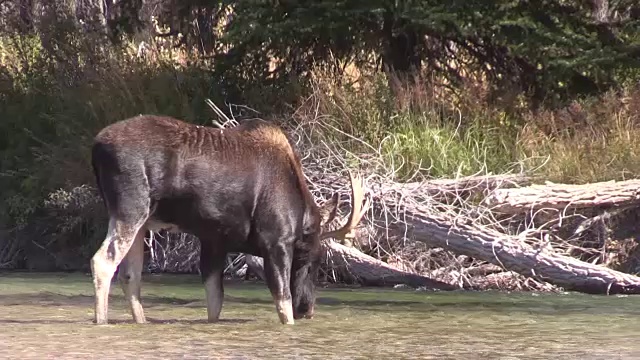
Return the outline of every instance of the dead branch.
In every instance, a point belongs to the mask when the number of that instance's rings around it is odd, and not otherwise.
[[[20,250],[19,243],[16,239],[9,239],[9,232],[0,231],[0,269],[11,268],[17,261],[20,254]]]
[[[465,195],[490,192],[499,189],[508,189],[513,187],[531,184],[532,178],[523,174],[500,174],[498,175],[477,175],[462,177],[455,179],[436,179],[424,181],[407,183],[390,183],[380,184],[379,191],[384,192],[393,190],[400,191],[406,194],[410,194],[414,191],[419,189],[423,193],[429,195],[433,199],[442,201],[443,199],[453,197],[459,197]]]
[[[506,189],[497,189],[483,201],[492,211],[507,214],[516,214],[545,209],[565,210],[598,207],[618,207],[634,205],[640,205],[640,179],[621,181],[612,181],[579,185],[561,184],[532,185],[525,187]]]
[[[444,248],[498,265],[526,276],[560,286],[568,290],[572,290],[594,294],[640,294],[640,277],[615,271],[603,266],[594,265],[569,257],[558,254],[546,248],[536,248],[523,242],[519,241],[517,237],[507,235],[485,228],[475,227],[468,223],[456,223],[440,217],[428,216],[415,212],[408,215],[411,219],[411,237],[416,240],[427,243],[431,246]]]
[[[323,255],[324,261],[328,263],[331,269],[339,272],[343,277],[354,283],[371,286],[391,286],[399,284],[405,284],[414,287],[421,287],[430,289],[447,290],[454,290],[458,288],[446,283],[415,274],[406,272],[396,268],[391,265],[369,256],[354,248],[345,246],[331,240],[323,241]],[[263,258],[250,255],[246,255],[245,260],[248,267],[262,279],[264,280],[264,271]]]

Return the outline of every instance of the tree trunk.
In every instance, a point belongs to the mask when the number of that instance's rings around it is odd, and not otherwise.
[[[22,34],[29,33],[33,31],[33,0],[21,0],[18,2],[19,10],[19,15],[20,21],[19,26]]]
[[[323,246],[325,260],[329,261],[332,265],[332,268],[337,270],[343,276],[357,283],[367,286],[391,286],[399,284],[405,284],[414,287],[425,287],[430,289],[447,290],[454,290],[458,289],[457,287],[443,282],[438,281],[422,276],[402,271],[380,260],[374,258],[361,252],[355,248],[345,246],[333,241],[324,241]],[[263,258],[254,256],[246,254],[245,260],[249,269],[264,280],[264,271]]]
[[[420,70],[421,64],[421,59],[418,55],[418,34],[410,20],[397,16],[394,9],[386,9],[384,15],[382,33],[385,42],[383,52],[383,65],[396,74],[403,76]]]
[[[380,260],[374,258],[361,252],[355,248],[345,246],[334,241],[327,241],[323,243],[326,259],[332,263],[332,268],[337,269],[345,276],[364,285],[373,286],[386,286],[400,284],[405,284],[415,287],[426,287],[431,289],[448,290],[454,290],[458,287],[426,277],[402,271]]]
[[[432,200],[445,201],[484,192],[510,188],[517,186],[523,186],[531,184],[532,178],[520,174],[507,174],[503,175],[493,175],[471,176],[454,179],[438,179],[421,182],[403,183],[388,183],[377,185],[375,190],[385,194],[390,191],[399,192],[406,195],[410,195],[413,191],[418,190],[425,192]]]
[[[444,219],[425,216],[414,210],[406,216],[409,223],[410,237],[434,247],[438,247],[486,261],[523,275],[547,282],[570,290],[593,294],[640,294],[640,278],[635,276],[615,271],[605,267],[591,264],[552,252],[546,248],[538,249],[522,242],[516,237],[466,224],[454,224]]]
[[[609,23],[609,0],[592,0],[591,3],[592,12],[592,16],[593,20],[597,23]]]
[[[594,207],[616,207],[640,204],[640,180],[613,181],[579,185],[558,184],[532,185],[527,187],[507,189],[498,189],[485,199],[485,203],[492,211],[509,214],[515,214],[543,209],[554,209],[559,210],[589,208]]]
[[[198,7],[196,11],[197,13],[195,21],[197,33],[196,45],[201,55],[205,56],[211,54],[214,48],[214,37],[213,33],[214,29],[213,18],[213,9],[206,7]]]

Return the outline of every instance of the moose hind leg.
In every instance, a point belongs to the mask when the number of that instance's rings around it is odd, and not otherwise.
[[[146,322],[143,309],[140,298],[141,290],[141,279],[144,260],[144,238],[146,230],[144,227],[139,229],[132,245],[129,251],[123,260],[118,271],[118,278],[123,290],[125,297],[129,303],[132,315],[135,322],[141,324]]]
[[[282,324],[294,324],[292,298],[290,288],[291,269],[293,248],[286,244],[275,244],[267,249],[264,253],[264,271],[267,284],[274,300],[279,318]]]
[[[224,297],[223,275],[226,253],[215,248],[212,242],[204,239],[201,243],[200,270],[205,289],[207,304],[207,314],[209,322],[218,322],[221,311]]]
[[[109,226],[107,236],[100,247],[91,259],[91,267],[93,278],[95,293],[95,320],[96,324],[107,324],[108,302],[108,297],[112,278],[118,266],[130,249],[141,226],[124,221],[116,219],[112,217],[109,222]]]

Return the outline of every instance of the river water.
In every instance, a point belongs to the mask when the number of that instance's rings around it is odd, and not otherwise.
[[[283,359],[604,359],[640,359],[640,297],[594,296],[579,294],[555,294],[476,292],[423,292],[408,290],[361,288],[323,288],[319,290],[316,317],[311,320],[302,320],[291,326],[280,325],[265,284],[225,282],[225,298],[220,323],[207,324],[204,291],[197,275],[146,275],[143,286],[143,302],[149,324],[134,325],[117,282],[112,287],[109,316],[115,323],[105,326],[92,325],[93,299],[91,279],[87,274],[66,274],[0,273],[0,358],[62,358],[66,359],[157,358]]]

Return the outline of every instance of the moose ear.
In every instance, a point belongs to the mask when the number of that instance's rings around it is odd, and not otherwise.
[[[334,220],[335,218],[339,203],[340,203],[339,198],[339,193],[335,192],[330,199],[326,201],[321,205],[319,209],[321,220],[321,226],[325,226]]]

